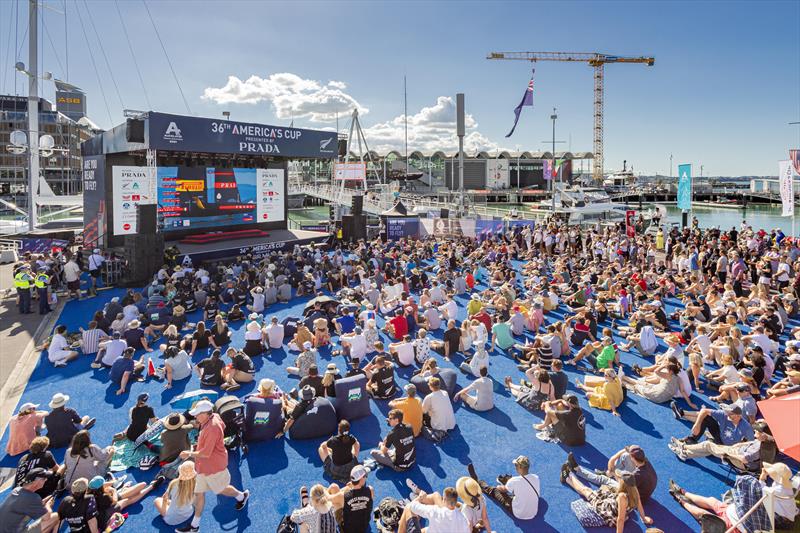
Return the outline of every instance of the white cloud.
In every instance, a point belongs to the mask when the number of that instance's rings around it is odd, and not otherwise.
[[[408,142],[409,152],[416,150],[428,153],[440,150],[448,154],[457,152],[458,144],[456,133],[456,108],[454,98],[447,96],[439,96],[433,106],[423,108],[417,113],[408,117]],[[404,152],[404,116],[400,115],[392,119],[363,129],[371,149],[384,153],[392,149]],[[499,149],[499,145],[478,131],[478,124],[472,115],[466,114],[465,119],[466,134],[464,141],[465,152],[470,153],[483,150],[492,152]]]
[[[346,84],[340,81],[329,81],[326,85],[315,80],[305,79],[291,73],[275,73],[264,79],[254,75],[243,81],[235,76],[229,76],[226,85],[218,88],[211,87],[205,88],[202,98],[220,104],[238,103],[247,104],[256,104],[267,100],[274,108],[276,117],[282,119],[307,119],[313,122],[329,122],[335,120],[336,114],[347,116],[354,108],[358,108],[361,115],[366,114],[369,110],[358,103],[353,96],[345,92]]]

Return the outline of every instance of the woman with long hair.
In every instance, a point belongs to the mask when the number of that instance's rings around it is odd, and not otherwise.
[[[91,442],[89,431],[81,429],[73,437],[70,446],[67,450],[64,458],[65,472],[65,482],[67,486],[71,485],[73,480],[80,478],[92,479],[96,476],[105,476],[114,454],[114,446],[102,448]]]
[[[154,504],[165,523],[171,526],[175,526],[184,522],[194,515],[194,493],[197,475],[193,461],[184,461],[178,469],[178,477],[170,482],[164,494],[154,500]]]
[[[300,525],[300,530],[309,533],[336,533],[337,529],[337,525],[332,505],[326,490],[321,484],[312,485],[310,492],[305,486],[300,488],[301,508],[294,510],[291,514],[290,518],[293,523]]]

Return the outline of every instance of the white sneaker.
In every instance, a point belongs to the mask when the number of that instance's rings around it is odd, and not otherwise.
[[[410,479],[406,479],[406,484],[411,491],[415,494],[419,494],[420,490],[418,486]]]
[[[60,361],[56,361],[54,364],[55,367],[63,367],[67,366],[67,362],[63,360],[58,360]]]
[[[102,367],[103,366],[99,363],[94,363],[94,362],[89,366],[94,369],[98,369]]]

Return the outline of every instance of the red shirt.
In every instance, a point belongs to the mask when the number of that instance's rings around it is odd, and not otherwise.
[[[195,451],[197,454],[194,458],[196,471],[200,474],[207,475],[213,475],[226,469],[228,465],[228,453],[224,443],[224,432],[225,424],[217,413],[213,413],[208,421],[200,427],[200,431]]]
[[[394,339],[399,340],[403,338],[408,332],[408,324],[407,320],[405,316],[394,316],[390,321],[394,329]]]
[[[488,331],[491,331],[492,325],[491,317],[485,311],[481,311],[469,318],[476,319],[482,322],[486,327]]]
[[[471,272],[466,275],[465,280],[467,285],[470,289],[474,288],[475,284],[475,279]]]

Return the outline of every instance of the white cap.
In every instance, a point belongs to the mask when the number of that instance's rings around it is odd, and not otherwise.
[[[196,416],[202,413],[207,413],[213,411],[213,405],[210,401],[206,400],[201,400],[188,412],[192,416]]]

